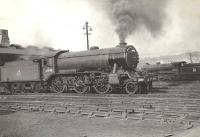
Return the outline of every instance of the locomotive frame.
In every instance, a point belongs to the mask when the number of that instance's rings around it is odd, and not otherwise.
[[[136,72],[134,72],[138,62],[138,56],[137,52],[133,46],[127,46],[123,47],[119,47],[99,50],[87,52],[87,51],[77,53],[75,56],[69,53],[69,50],[58,51],[55,55],[47,57],[39,58],[32,61],[33,63],[38,65],[38,70],[39,78],[32,80],[19,80],[21,81],[5,80],[0,82],[1,86],[13,93],[20,91],[29,92],[37,92],[43,90],[50,90],[59,93],[74,90],[78,93],[82,94],[90,92],[93,88],[98,94],[105,94],[111,92],[115,89],[125,90],[125,92],[129,94],[142,93],[146,93],[152,86],[152,81],[150,77],[144,76],[131,76]],[[75,65],[74,68],[76,69],[69,68],[74,65],[71,63],[76,57],[80,58],[86,59],[86,65],[81,62],[77,65],[83,65],[87,68],[80,67]],[[109,68],[105,68],[101,67],[93,69],[91,68],[89,69],[90,66],[96,64],[90,64],[90,62],[93,58],[93,56],[98,58],[94,60],[97,61],[97,65],[104,66],[109,66]],[[130,53],[123,52],[130,50]],[[70,69],[62,69],[67,67]],[[70,58],[73,60],[69,62]],[[131,59],[132,62],[128,61]]]

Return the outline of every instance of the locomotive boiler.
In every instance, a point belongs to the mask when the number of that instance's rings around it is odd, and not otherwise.
[[[95,49],[88,51],[75,52],[67,53],[62,54],[58,59],[58,65],[59,69],[63,70],[68,69],[74,69],[89,70],[104,69],[112,67],[110,68],[112,68],[114,64],[117,64],[118,67],[122,67],[125,70],[129,70],[129,71],[133,70],[137,67],[138,61],[138,54],[136,50],[133,46],[120,46],[122,47],[118,47],[103,49]]]
[[[79,93],[85,93],[90,92],[93,88],[97,93],[102,94],[112,92],[114,88],[121,89],[125,90],[128,94],[133,94],[137,92],[143,86],[147,87],[148,82],[146,82],[144,77],[140,77],[135,75],[135,70],[137,66],[139,59],[138,54],[136,50],[133,46],[129,45],[127,47],[126,43],[122,43],[115,47],[111,48],[101,49],[94,48],[89,51],[71,52],[65,51],[61,51],[52,56],[45,57],[27,61],[22,61],[10,62],[1,67],[1,73],[4,75],[1,75],[1,85],[7,88],[13,92],[19,90],[27,91],[25,90],[31,91],[43,89],[49,89],[59,93],[73,90]],[[32,73],[29,76],[28,73]]]

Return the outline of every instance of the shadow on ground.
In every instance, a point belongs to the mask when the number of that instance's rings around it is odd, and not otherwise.
[[[0,115],[8,115],[16,112],[17,111],[9,110],[0,110]]]
[[[195,81],[169,81],[171,82],[167,82],[169,83],[168,86],[178,86],[186,84],[190,84],[194,82]]]
[[[152,89],[151,89],[150,93],[169,93],[165,90],[169,88],[166,87],[156,87]]]

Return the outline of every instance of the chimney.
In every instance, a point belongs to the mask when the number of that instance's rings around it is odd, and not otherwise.
[[[5,47],[11,46],[10,45],[10,43],[8,34],[8,30],[0,29],[0,46]]]
[[[127,44],[126,42],[120,42],[118,46],[120,47],[124,47],[128,45]]]

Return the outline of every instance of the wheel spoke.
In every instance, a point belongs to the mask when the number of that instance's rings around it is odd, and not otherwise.
[[[58,93],[62,93],[64,91],[64,87],[62,79],[59,77],[55,77],[52,81],[51,85],[54,92]]]
[[[74,89],[76,90],[74,91],[80,94],[88,93],[90,90],[90,86],[86,85],[84,82],[84,77],[79,76],[76,81],[75,84]]]
[[[110,84],[108,82],[108,78],[106,76],[102,77],[104,76],[101,77],[97,79],[96,80],[94,86],[93,86],[95,90],[98,94],[105,94],[111,92],[112,92],[112,88]]]
[[[112,91],[112,87],[108,84],[105,84],[100,86],[98,85],[94,85],[94,88],[96,92],[100,94],[104,94],[108,93]]]
[[[134,94],[138,91],[138,87],[137,83],[133,81],[130,81],[126,83],[124,88],[125,88],[126,93],[130,94]]]

